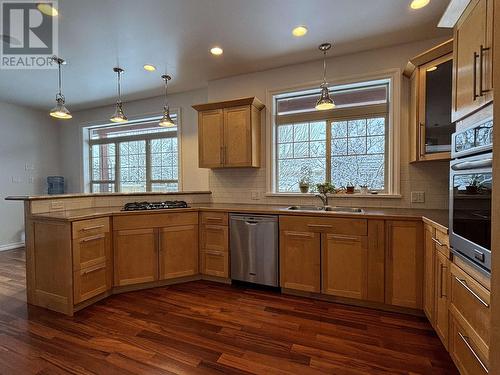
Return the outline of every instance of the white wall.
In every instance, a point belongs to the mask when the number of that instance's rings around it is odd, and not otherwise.
[[[400,165],[402,199],[369,198],[362,200],[353,198],[336,200],[335,204],[373,206],[383,206],[429,208],[446,208],[448,189],[448,167],[446,162],[442,162],[414,165],[408,164],[408,119],[409,91],[408,80],[401,77],[401,92],[400,108],[401,118],[395,120],[400,122],[400,139],[396,140],[400,147],[401,158]],[[208,102],[248,96],[256,96],[265,103],[269,98],[269,92],[310,83],[319,85],[322,73],[322,60],[237,76],[208,82]],[[331,58],[328,62],[328,83],[334,84],[356,76],[396,69],[402,72],[410,58],[442,42],[444,38],[417,42]],[[273,203],[290,204],[294,198],[280,198],[266,196],[266,169],[264,164],[261,169],[215,170],[210,171],[210,189],[213,193],[212,199],[216,202]],[[426,199],[425,204],[410,204],[410,190],[425,191]],[[262,156],[265,161],[266,148],[265,143],[266,131],[262,131]],[[265,107],[263,119],[269,119],[269,112],[273,108]],[[251,200],[251,194],[259,196],[259,201]],[[265,127],[270,127],[269,121],[265,121]],[[305,201],[300,197],[301,203],[311,203]]]
[[[39,111],[0,102],[0,239],[0,249],[21,242],[21,237],[24,230],[24,208],[22,202],[3,200],[8,195],[30,195],[47,193],[46,179],[47,175],[57,175],[61,173],[59,159],[59,124],[50,117],[46,111]]]
[[[183,93],[169,95],[169,103],[171,108],[179,108],[181,115],[181,145],[182,191],[209,190],[208,179],[208,170],[198,168],[197,112],[190,107],[194,104],[205,103],[207,99],[207,89],[202,89]],[[83,177],[82,128],[86,126],[101,124],[109,122],[109,118],[115,110],[113,105],[73,113],[73,120],[61,121],[61,150],[62,170],[67,182],[67,192],[82,192],[84,184]],[[124,103],[124,111],[129,119],[145,116],[160,115],[163,107],[164,98],[161,96],[152,98]]]

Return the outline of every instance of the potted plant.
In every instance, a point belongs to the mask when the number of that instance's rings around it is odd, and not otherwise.
[[[369,193],[368,186],[366,185],[360,185],[360,193],[363,194],[367,194]]]
[[[466,187],[466,192],[469,194],[476,194],[479,192],[481,183],[480,184],[479,178],[477,175],[473,175],[469,180],[468,184]]]
[[[299,182],[299,188],[301,193],[308,193],[309,191],[310,186],[310,182],[308,178],[306,177],[302,177]]]
[[[350,181],[346,187],[346,193],[349,194],[353,194],[355,189],[354,183],[353,185]]]

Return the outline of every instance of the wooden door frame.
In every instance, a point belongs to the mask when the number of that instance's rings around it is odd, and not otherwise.
[[[490,353],[500,353],[500,234],[498,230],[492,230],[492,267],[491,290],[491,340]],[[492,229],[500,227],[500,157],[496,154],[500,152],[500,132],[495,131],[493,145],[494,152],[493,175],[496,182],[493,186],[492,217]],[[494,0],[494,30],[494,49],[493,66],[500,66],[500,0]],[[494,97],[498,101],[498,105],[494,103],[494,122],[500,123],[500,69],[494,69]],[[500,356],[496,355],[490,355],[490,374],[496,374],[500,373]]]

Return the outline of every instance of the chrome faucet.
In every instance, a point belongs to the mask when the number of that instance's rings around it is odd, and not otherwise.
[[[329,206],[329,198],[327,194],[316,194],[315,197],[317,197],[321,199],[323,206],[323,208],[327,206]]]

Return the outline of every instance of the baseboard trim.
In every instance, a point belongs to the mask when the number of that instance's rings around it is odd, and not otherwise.
[[[23,242],[16,242],[18,243],[13,243],[2,245],[0,245],[0,252],[3,251],[11,250],[23,247],[25,246],[25,243]]]

